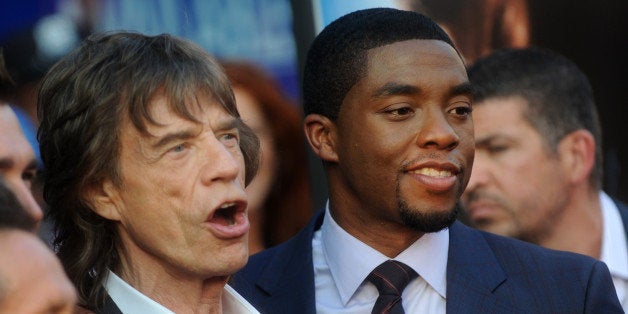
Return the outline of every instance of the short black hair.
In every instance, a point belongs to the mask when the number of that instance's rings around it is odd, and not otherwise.
[[[589,180],[594,188],[601,188],[602,170],[601,128],[591,86],[585,74],[569,59],[553,51],[538,47],[530,47],[525,49],[504,48],[476,61],[468,70],[469,79],[474,87],[475,107],[487,98],[520,96],[527,102],[527,109],[524,113],[525,118],[544,138],[550,149],[555,151],[559,143],[567,134],[580,129],[588,130],[594,137],[596,144],[595,165]]]
[[[315,39],[309,49],[304,69],[303,88],[303,106],[305,115],[314,113],[323,115],[333,120],[337,119],[341,104],[345,96],[350,89],[366,72],[366,53],[370,49],[402,41],[415,39],[438,40],[445,42],[456,49],[450,37],[431,19],[419,13],[389,8],[373,8],[353,12],[343,16],[328,25]]]

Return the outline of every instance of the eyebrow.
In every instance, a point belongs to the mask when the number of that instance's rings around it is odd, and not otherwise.
[[[467,82],[463,83],[453,87],[449,92],[449,96],[452,97],[462,95],[467,95],[472,96],[474,92],[474,88],[470,82]]]
[[[0,158],[0,169],[8,169],[14,166],[14,162],[12,159],[8,158]]]
[[[166,146],[171,143],[176,141],[189,139],[194,137],[198,135],[202,130],[194,128],[188,128],[190,129],[168,133],[167,133],[159,138],[155,143],[151,144],[151,148],[156,149]],[[230,117],[232,118],[219,120],[213,129],[216,131],[222,131],[232,129],[238,129],[238,119],[234,117]]]
[[[390,82],[373,92],[371,96],[374,98],[390,96],[397,95],[415,95],[421,93],[421,89],[416,86],[405,84],[401,84],[393,82]],[[462,95],[473,95],[473,87],[470,82],[465,82],[455,86],[448,92],[449,97],[452,97]]]
[[[421,93],[421,89],[418,87],[412,85],[396,83],[394,82],[389,82],[383,86],[372,93],[371,97],[374,98],[390,96],[397,95],[413,95]]]
[[[9,169],[15,166],[15,162],[13,159],[9,158],[0,158],[0,169]],[[38,164],[37,160],[33,158],[25,168],[25,170],[30,170],[37,169]]]
[[[512,141],[512,139],[508,136],[503,135],[499,134],[495,134],[493,135],[489,135],[482,138],[478,138],[476,137],[475,145],[480,147],[489,145],[491,143],[497,140],[501,140]]]
[[[243,123],[241,119],[233,116],[229,116],[229,118],[222,119],[216,123],[215,128],[215,130],[220,131],[235,129],[240,129],[240,124]]]
[[[167,133],[159,138],[155,143],[151,144],[152,149],[156,149],[165,146],[175,141],[189,139],[193,137],[199,133],[199,131],[191,129],[180,131],[175,132]]]
[[[491,136],[487,137],[476,139],[475,144],[477,146],[484,146],[488,144],[494,140],[495,138],[494,136]]]

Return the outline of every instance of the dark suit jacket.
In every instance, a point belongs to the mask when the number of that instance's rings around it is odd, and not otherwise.
[[[625,204],[615,199],[613,199],[614,202],[618,208],[622,219],[623,224],[627,239],[628,239],[628,206]]]
[[[617,298],[608,269],[604,263],[579,254],[555,251],[519,241],[479,231],[468,227],[456,221],[449,229],[450,237],[447,271],[447,301],[446,308],[449,313],[623,313]],[[311,243],[314,231],[320,227],[324,216],[321,210],[310,222],[306,228],[289,241],[252,256],[246,266],[232,278],[232,286],[262,313],[315,313],[314,278]]]

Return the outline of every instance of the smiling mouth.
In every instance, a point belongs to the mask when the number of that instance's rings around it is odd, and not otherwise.
[[[425,167],[427,168],[422,168],[411,171],[409,172],[412,173],[419,174],[431,177],[442,178],[449,177],[453,175],[454,174],[450,171],[446,170],[440,170],[433,168],[429,168]]]
[[[452,191],[456,184],[457,180],[458,170],[451,166],[438,166],[438,167],[426,165],[421,167],[409,170],[406,173],[410,175],[427,190],[429,191],[438,193]]]

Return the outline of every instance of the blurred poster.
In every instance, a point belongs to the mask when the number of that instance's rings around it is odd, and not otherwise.
[[[235,1],[219,0],[154,0],[150,1],[134,0],[102,0],[98,22],[95,26],[95,30],[133,30],[152,35],[163,33],[170,33],[192,40],[219,58],[230,58],[245,59],[258,63],[275,75],[289,94],[296,98],[298,94],[296,49],[292,28],[292,14],[289,0],[239,0]]]
[[[379,7],[390,7],[394,8],[398,7],[397,0],[372,0],[350,1],[324,0],[313,0],[313,13],[316,33],[320,32],[324,27],[341,16],[354,11],[368,8]]]

